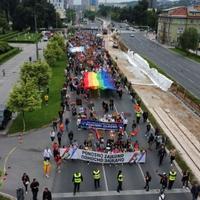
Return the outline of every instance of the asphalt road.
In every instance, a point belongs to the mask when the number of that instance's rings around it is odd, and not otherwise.
[[[132,200],[133,198],[137,200],[153,200],[158,199],[158,195],[160,186],[159,181],[160,179],[157,173],[168,172],[170,168],[169,157],[167,156],[162,166],[158,167],[158,161],[157,152],[154,146],[152,151],[148,150],[147,141],[144,135],[146,124],[140,122],[140,132],[137,137],[138,140],[141,147],[147,149],[147,159],[145,164],[132,164],[104,165],[92,163],[83,162],[78,160],[74,161],[64,161],[62,166],[61,173],[56,175],[53,185],[53,195],[54,199],[85,199],[94,200],[107,199],[112,200],[123,199]],[[131,131],[131,125],[134,118],[133,106],[129,97],[126,93],[121,100],[114,94],[115,102],[115,110],[119,112],[125,112],[129,120],[128,131]],[[169,191],[167,199],[174,200],[180,199],[185,200],[190,200],[190,195],[188,190],[182,189],[180,180],[181,178],[180,174],[178,173],[177,179],[174,185],[175,190]],[[74,137],[81,145],[84,140],[88,138],[89,131],[85,130],[77,130],[75,117],[74,119],[71,115],[70,129],[74,131]],[[72,176],[75,171],[81,171],[84,181],[81,183],[80,192],[74,197],[72,193],[73,191]],[[101,188],[95,191],[91,173],[96,166],[101,170]],[[104,97],[92,99],[95,103],[95,109],[99,115],[104,115],[101,106],[103,100],[109,100],[109,96],[107,93]],[[116,175],[117,177],[118,170],[122,170],[124,176],[123,190],[120,194],[116,192],[117,184]],[[143,176],[146,171],[150,172],[152,179],[149,192],[145,192],[143,188],[144,186],[144,180]],[[63,138],[63,145],[69,142],[66,134]],[[73,95],[73,101],[77,96]],[[84,106],[87,106],[85,102]]]
[[[10,91],[19,78],[20,67],[22,66],[24,62],[29,60],[29,56],[30,58],[31,56],[33,61],[36,60],[36,54],[35,52],[36,48],[35,44],[16,44],[18,43],[10,45],[17,47],[22,48],[22,52],[12,58],[0,66],[0,96],[1,96],[0,100],[0,104],[5,104],[9,95]],[[41,58],[42,58],[43,48],[46,46],[47,42],[41,42],[40,44],[39,42],[39,47],[41,50],[39,51],[40,57]],[[5,77],[3,77],[2,73],[2,69],[5,69]]]
[[[130,33],[121,33],[121,37],[129,48],[139,54],[148,58],[154,62],[170,76],[185,88],[192,93],[197,97],[200,98],[200,64],[194,61],[187,59],[182,56],[172,52],[171,51],[152,41],[146,38],[142,32],[136,32],[138,33],[134,33],[135,37],[130,37]]]

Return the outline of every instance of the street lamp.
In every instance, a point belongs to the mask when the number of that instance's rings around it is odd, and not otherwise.
[[[34,21],[35,31],[36,35],[38,33],[37,26],[37,21],[36,12],[36,8],[34,8]],[[36,60],[40,59],[39,58],[39,55],[38,42],[36,38]]]

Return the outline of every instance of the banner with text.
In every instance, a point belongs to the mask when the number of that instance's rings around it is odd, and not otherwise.
[[[67,150],[68,149],[61,148],[60,151],[60,153],[63,159],[77,159],[86,161],[90,162],[99,163],[109,164],[126,163],[145,163],[146,159],[146,152],[144,151],[129,152],[123,153],[105,153],[93,151],[89,151],[76,148],[75,149],[71,148]]]
[[[85,129],[92,128],[96,129],[111,130],[120,130],[118,129],[123,128],[123,123],[107,122],[103,122],[95,120],[90,120],[85,119],[81,120],[79,127],[80,126],[82,128],[87,128]]]

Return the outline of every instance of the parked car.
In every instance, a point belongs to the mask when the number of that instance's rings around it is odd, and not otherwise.
[[[43,41],[48,41],[48,36],[44,35],[46,36],[43,36]]]
[[[12,112],[8,110],[5,106],[1,104],[0,107],[0,130],[1,130],[5,129],[9,121],[11,120],[12,116]]]
[[[134,37],[134,34],[131,34],[130,37]]]

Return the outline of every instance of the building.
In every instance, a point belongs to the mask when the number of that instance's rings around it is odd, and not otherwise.
[[[83,11],[84,10],[89,10],[90,8],[90,0],[82,0],[81,3]]]
[[[53,5],[56,10],[56,11],[59,15],[61,19],[65,19],[66,15],[65,14],[65,0],[49,0],[49,4],[50,3]]]
[[[188,28],[192,27],[197,29],[198,33],[200,33],[200,6],[192,6],[188,7],[182,6],[180,7],[176,7],[164,10],[159,16],[158,23],[157,36],[157,40],[161,43],[170,45],[174,46],[178,44],[178,40],[180,35],[183,33],[186,28]]]
[[[74,5],[74,0],[64,0],[64,8],[66,9],[70,9],[68,8],[72,9]]]

